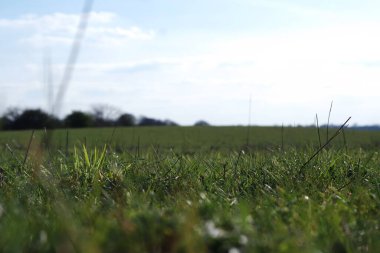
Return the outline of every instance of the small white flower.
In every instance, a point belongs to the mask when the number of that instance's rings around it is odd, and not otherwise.
[[[225,235],[225,231],[221,229],[216,227],[213,221],[207,221],[205,224],[206,231],[208,235],[209,235],[213,238],[219,238],[224,236]]]
[[[47,237],[47,233],[43,230],[41,231],[40,232],[40,242],[41,244],[45,244],[46,243],[48,238]]]
[[[228,252],[229,253],[240,253],[240,250],[239,249],[234,247],[235,248],[230,248]]]
[[[239,239],[239,243],[242,245],[246,245],[248,242],[248,237],[244,235],[240,235]]]
[[[307,202],[309,199],[310,198],[306,195],[305,194],[304,198]]]

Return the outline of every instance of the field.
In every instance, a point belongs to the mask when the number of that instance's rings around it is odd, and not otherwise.
[[[335,138],[312,159],[310,159],[337,129],[321,129],[319,136],[316,128],[286,127],[137,127],[131,128],[80,129],[59,130],[52,132],[36,131],[0,132],[0,252],[230,252],[335,252],[379,252],[380,246],[380,132],[346,130]]]

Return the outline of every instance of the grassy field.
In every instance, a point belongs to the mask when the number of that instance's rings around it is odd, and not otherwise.
[[[378,252],[380,248],[380,158],[378,151],[380,144],[380,133],[346,130],[309,162],[304,165],[320,146],[316,128],[246,127],[155,127],[149,128],[83,129],[58,130],[50,134],[42,131],[36,132],[30,142],[31,131],[13,132],[0,132],[0,252],[254,252]],[[320,136],[322,144],[326,142],[326,130],[321,128]],[[330,129],[329,137],[337,130]]]
[[[119,152],[132,152],[137,150],[135,149],[147,150],[153,147],[163,150],[173,149],[182,153],[191,152],[228,151],[236,151],[240,150],[248,145],[251,149],[266,150],[282,148],[311,147],[315,147],[319,146],[319,138],[317,130],[313,128],[291,127],[213,127],[132,127],[130,128],[103,128],[81,129],[59,130],[54,131],[51,137],[51,147],[55,149],[65,150],[67,145],[70,150],[75,146],[79,146],[83,144],[90,148],[97,147],[101,147],[105,144]],[[380,131],[369,131],[345,130],[345,134],[347,146],[351,148],[356,148],[371,149],[380,147]],[[31,131],[16,131],[10,132],[6,131],[0,132],[0,143],[6,143],[25,150],[28,144],[31,135]],[[334,139],[331,146],[340,147],[344,146],[344,139],[342,134]],[[35,134],[36,142],[40,142],[47,134],[43,131],[37,131]],[[322,144],[326,141],[327,134],[326,129],[320,129],[320,136]],[[329,136],[332,136],[336,129],[329,129]]]

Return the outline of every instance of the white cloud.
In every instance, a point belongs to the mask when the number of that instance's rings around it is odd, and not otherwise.
[[[115,45],[122,45],[126,43],[131,40],[152,40],[155,35],[154,30],[144,31],[140,28],[136,26],[133,26],[129,28],[115,27],[98,27],[92,26],[88,28],[87,34],[88,40],[104,45],[110,46]]]
[[[40,30],[51,31],[63,30],[66,31],[72,31],[78,24],[80,16],[79,14],[53,13],[54,14],[43,15],[29,14],[23,15],[18,18],[14,19],[0,19],[0,27],[17,28],[32,28]],[[108,12],[91,12],[91,23],[98,25],[112,23],[116,16],[116,14]]]
[[[281,0],[282,1],[276,0],[259,0],[255,1],[245,0],[241,0],[246,4],[252,5],[256,5],[277,10],[285,11],[296,15],[311,18],[309,17],[320,18],[336,18],[337,16],[336,11],[335,13],[329,10],[323,9],[318,9],[314,4],[313,8],[308,7],[303,4],[297,4],[293,2]]]
[[[20,41],[32,44],[33,46],[50,45],[67,45],[71,43],[76,31],[79,21],[81,15],[78,14],[53,13],[55,14],[43,15],[38,15],[32,14],[24,15],[16,19],[0,19],[0,28],[24,29],[30,33],[27,37],[23,37]],[[150,40],[155,36],[155,32],[151,30],[146,31],[137,26],[126,27],[122,27],[116,23],[117,14],[108,12],[92,12],[90,16],[89,25],[86,36],[87,41],[96,45],[105,45],[109,46],[116,45],[121,45],[131,40]]]

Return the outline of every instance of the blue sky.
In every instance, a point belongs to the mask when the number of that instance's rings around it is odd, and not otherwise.
[[[380,30],[379,1],[358,1],[336,0],[313,1],[259,0],[196,0],[192,1],[156,0],[95,0],[88,27],[73,77],[63,102],[61,117],[74,109],[89,110],[95,104],[108,104],[130,113],[161,118],[169,118],[181,124],[188,125],[202,118],[216,125],[248,124],[250,96],[252,105],[251,123],[259,125],[287,124],[312,124],[317,112],[321,122],[326,121],[330,103],[333,99],[332,122],[337,124],[352,116],[352,123],[365,124],[380,123],[378,111],[380,107],[379,92],[380,72]],[[44,59],[50,56],[53,88],[57,90],[69,52],[83,3],[77,0],[57,1],[38,0],[32,1],[1,1],[0,13],[0,113],[10,106],[27,107],[38,107],[48,110],[48,94],[44,77]]]

